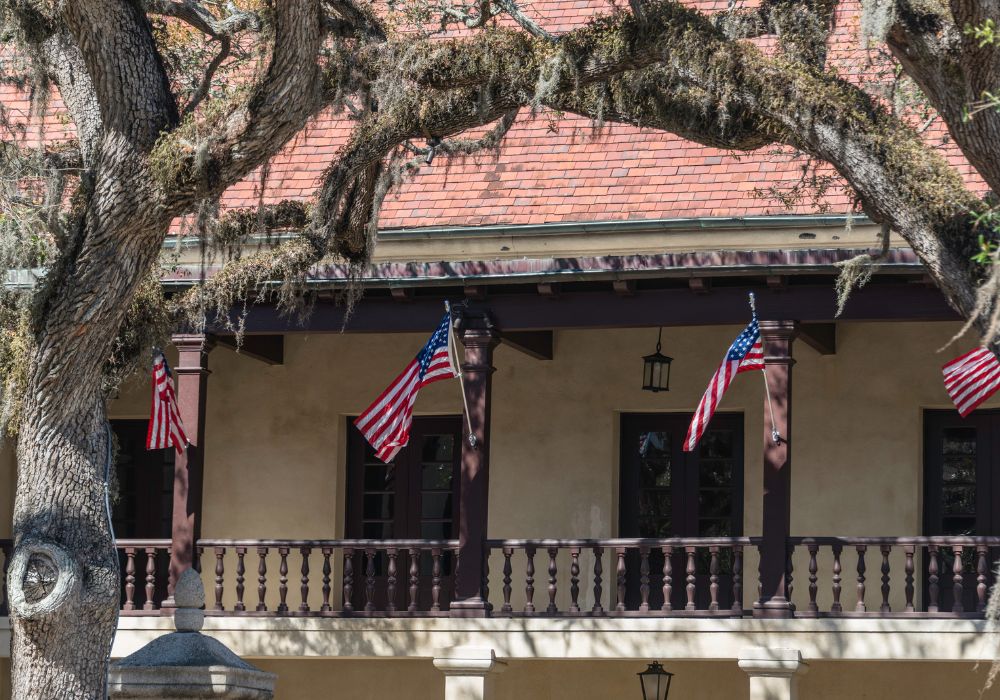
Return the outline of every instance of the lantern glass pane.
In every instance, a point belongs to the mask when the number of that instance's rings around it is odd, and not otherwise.
[[[662,365],[657,359],[652,364],[652,379],[651,383],[654,388],[661,388]]]
[[[648,388],[651,386],[652,368],[652,362],[648,359],[644,359],[643,386],[643,388]]]

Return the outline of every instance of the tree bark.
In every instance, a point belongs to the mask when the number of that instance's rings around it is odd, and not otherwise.
[[[15,551],[9,572],[8,587],[11,599],[12,655],[12,692],[20,700],[104,699],[105,669],[116,624],[119,599],[119,571],[105,503],[105,474],[110,446],[104,406],[96,389],[74,407],[72,415],[57,423],[46,419],[43,410],[32,408],[24,421],[18,442],[18,480],[15,507]]]

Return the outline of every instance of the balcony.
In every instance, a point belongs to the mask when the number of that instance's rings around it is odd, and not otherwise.
[[[757,565],[765,555],[760,537],[729,538],[488,540],[488,567],[481,583],[487,609],[477,614],[453,606],[459,549],[458,540],[198,540],[196,561],[209,592],[206,613],[223,617],[418,618],[485,616],[495,618],[752,618],[759,582]],[[792,607],[787,616],[801,618],[983,619],[993,576],[991,572],[1000,537],[795,537],[787,539],[785,579]],[[159,616],[166,595],[170,540],[120,540],[117,545],[122,563],[122,616]],[[12,549],[11,540],[0,540],[5,568]]]

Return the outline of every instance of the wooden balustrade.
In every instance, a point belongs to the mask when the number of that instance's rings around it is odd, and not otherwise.
[[[907,617],[919,616],[982,617],[987,603],[995,563],[1000,555],[1000,537],[931,536],[927,537],[843,537],[795,537],[788,540],[788,561],[794,560],[796,548],[804,548],[808,554],[809,585],[807,602],[796,611],[796,616],[862,616]],[[843,600],[842,574],[847,567],[856,572],[856,585],[853,606]],[[876,572],[879,586],[875,588]]]
[[[717,538],[538,540],[490,540],[488,545],[493,573],[502,583],[494,585],[490,608],[492,616],[742,616],[752,611],[744,589],[756,590],[759,538]],[[334,616],[448,616],[458,562],[457,541],[394,540],[200,540],[193,560],[201,565],[207,593],[206,612],[211,615]],[[1000,537],[948,537],[792,537],[787,541],[786,574],[796,617],[878,616],[885,617],[983,617],[1000,552]],[[121,566],[122,615],[158,615],[166,593],[171,541],[165,540],[120,540],[117,544]],[[0,540],[0,558],[5,575],[13,550],[10,540]],[[0,614],[7,614],[6,575],[0,583]],[[257,592],[247,591],[247,573],[257,581]],[[753,551],[751,580],[747,582],[747,553]],[[298,581],[298,593],[289,590],[289,571]],[[489,591],[489,569],[484,573],[483,590]],[[795,574],[801,581],[798,592],[790,585]]]
[[[492,540],[487,545],[493,557],[502,557],[503,584],[501,590],[502,599],[490,601],[495,615],[556,617],[561,616],[654,616],[677,615],[740,616],[744,615],[743,578],[745,549],[757,545],[757,538],[672,538],[664,539]],[[547,557],[547,605],[542,609],[535,605],[536,557],[542,553]],[[613,584],[609,592],[604,588],[604,574],[606,565],[613,569]],[[591,573],[589,577],[580,578],[585,564]],[[568,572],[568,586],[560,576],[560,572]],[[523,586],[513,586],[515,580],[523,581]],[[681,573],[679,585],[674,571]]]

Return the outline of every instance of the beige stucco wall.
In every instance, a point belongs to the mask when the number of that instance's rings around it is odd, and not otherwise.
[[[811,662],[807,673],[800,680],[800,697],[804,700],[912,700],[916,698],[946,697],[955,700],[1000,699],[1000,688],[994,688],[979,696],[985,684],[987,665],[952,663],[888,662]],[[430,661],[262,660],[256,664],[279,675],[276,697],[282,700],[303,700],[333,696],[364,700],[380,700],[386,697],[404,697],[408,700],[442,700],[444,689],[443,675],[434,669]],[[641,695],[636,673],[645,667],[638,662],[593,661],[513,661],[495,678],[495,700],[598,700],[637,698]],[[671,688],[670,698],[708,700],[745,700],[749,695],[747,675],[733,662],[702,662],[661,660],[675,675]]]
[[[618,420],[623,411],[691,411],[738,326],[665,328],[663,350],[674,357],[671,392],[652,394],[639,390],[641,358],[655,343],[654,329],[560,331],[555,334],[555,360],[538,361],[502,345],[497,351],[492,432],[489,530],[492,537],[607,537],[617,535]],[[360,412],[421,346],[424,335],[297,335],[286,336],[285,365],[268,366],[220,347],[211,353],[208,408],[203,536],[209,538],[328,538],[342,535],[346,416]],[[837,354],[823,357],[800,341],[795,346],[792,533],[796,535],[916,535],[921,533],[921,409],[948,407],[938,368],[954,351],[935,353],[956,331],[953,323],[839,323]],[[720,409],[745,413],[745,535],[759,534],[761,518],[761,442],[764,433],[763,384],[759,373],[739,376]],[[461,407],[457,382],[440,382],[424,390],[416,406],[419,414],[458,413]],[[144,417],[148,390],[142,380],[111,406],[114,417]],[[877,553],[869,553],[870,603],[876,598]],[[805,595],[805,557],[797,557],[797,599]],[[855,563],[845,559],[845,587]],[[830,570],[829,558],[820,557],[821,573]],[[897,571],[903,566],[900,552],[891,561]],[[585,556],[582,563],[584,581],[591,563]],[[754,571],[755,561],[748,556],[746,571]]]
[[[617,422],[621,411],[691,411],[737,326],[665,329],[663,349],[675,358],[670,393],[652,394],[638,390],[642,357],[655,342],[655,330],[557,331],[554,361],[537,361],[502,345],[495,355],[490,534],[497,537],[606,537],[616,534]],[[331,537],[342,531],[346,416],[360,412],[405,363],[425,339],[420,335],[327,335],[287,335],[285,365],[268,366],[219,347],[211,353],[207,430],[204,535],[208,537]],[[799,341],[794,352],[793,534],[913,535],[920,532],[921,409],[948,407],[938,368],[947,354],[934,353],[956,330],[953,324],[839,323],[838,354],[822,357]],[[719,410],[745,411],[745,532],[759,532],[763,390],[759,374],[740,375]],[[416,408],[419,414],[456,413],[462,410],[456,382],[441,382],[423,390]],[[148,386],[143,379],[111,406],[112,417],[145,417]]]

